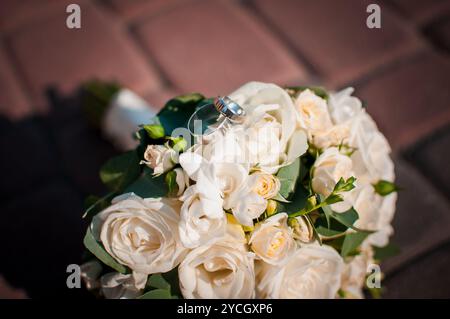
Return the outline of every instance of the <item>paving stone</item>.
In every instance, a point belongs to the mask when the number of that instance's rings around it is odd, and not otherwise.
[[[0,98],[0,115],[12,120],[17,120],[31,114],[32,112],[30,104],[27,98],[11,64],[6,55],[2,46],[0,46],[0,87],[1,91]]]
[[[450,298],[450,276],[448,276],[448,270],[450,266],[450,243],[447,243],[426,255],[419,258],[402,270],[390,277],[387,277],[382,283],[382,287],[387,288],[383,294],[383,298],[443,298],[447,299]]]
[[[187,0],[130,0],[126,1],[120,0],[109,0],[110,5],[122,16],[125,18],[133,18],[144,15],[147,16],[151,15],[156,14],[161,11],[183,2]]]
[[[137,26],[136,31],[142,44],[158,62],[162,70],[179,91],[200,91],[208,95],[226,94],[246,82],[252,80],[277,82],[281,84],[305,78],[305,70],[281,44],[276,37],[269,33],[264,25],[258,24],[253,17],[230,1],[193,1],[188,4],[177,7],[153,18]]]
[[[66,6],[75,1],[69,0],[23,0],[19,1],[15,0],[2,0],[0,3],[0,30],[5,31],[9,31],[22,25],[27,23],[40,16],[44,16],[50,12],[59,12],[62,14],[66,14]],[[82,4],[87,0],[78,0],[77,4]]]
[[[66,269],[69,264],[80,264],[83,250],[82,241],[86,226],[81,218],[82,210],[82,198],[64,181],[57,180],[46,185],[42,184],[32,192],[20,194],[17,199],[6,206],[2,206],[2,221],[0,225],[0,239],[2,243],[2,255],[8,258],[2,258],[0,265],[0,272],[11,285],[25,288],[30,298],[67,297],[79,296],[82,292],[78,289],[68,289],[66,285],[67,276]]]
[[[36,118],[28,118],[19,122],[11,123],[4,120],[0,126],[0,148],[2,152],[0,159],[0,166],[2,169],[2,177],[0,180],[0,197],[3,202],[32,191],[40,187],[43,181],[50,179],[56,176],[60,173],[57,159],[48,137],[40,121]]]
[[[410,165],[401,159],[397,158],[395,162],[397,179],[396,182],[403,190],[399,192],[396,212],[393,223],[394,231],[395,231],[391,241],[400,247],[401,253],[383,263],[382,267],[382,271],[388,274],[397,271],[402,267],[409,264],[413,259],[417,258],[434,248],[450,240],[450,203],[419,173]]]
[[[81,7],[82,16],[81,23],[81,29],[67,29],[66,24],[66,15],[59,12],[35,21],[31,24],[11,34],[8,38],[8,42],[16,59],[20,71],[26,80],[32,95],[40,105],[45,104],[43,93],[48,87],[57,86],[63,93],[70,93],[83,81],[93,78],[98,78],[106,80],[115,80],[139,92],[146,92],[159,87],[159,78],[141,54],[117,20],[107,12],[98,8],[93,4],[86,2]]]
[[[351,81],[380,66],[412,52],[422,45],[420,41],[411,28],[404,24],[384,6],[381,4],[382,16],[382,29],[369,29],[366,25],[367,14],[366,7],[374,1],[348,0],[335,1],[321,0],[312,1],[304,0],[281,0],[276,2],[269,0],[254,0],[253,3],[269,23],[274,25],[285,39],[313,66],[328,85],[334,86]]]
[[[418,139],[432,132],[437,128],[450,122],[450,110],[449,106],[450,94],[448,87],[448,75],[450,71],[450,61],[444,56],[429,52],[425,52],[416,57],[378,74],[365,83],[357,85],[356,95],[366,101],[368,111],[374,118],[381,129],[386,135],[394,148],[401,148],[412,144]]]
[[[422,171],[424,175],[432,181],[438,190],[442,192],[450,199],[450,167],[449,163],[450,153],[450,127],[436,132],[422,142],[414,146],[407,154],[408,159],[414,163],[418,169]]]
[[[387,0],[386,2],[391,3],[397,7],[399,11],[412,20],[420,24],[426,23],[434,19],[440,15],[450,12],[450,2],[446,0]]]

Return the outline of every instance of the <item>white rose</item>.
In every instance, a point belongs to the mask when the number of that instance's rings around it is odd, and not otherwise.
[[[254,258],[252,253],[242,249],[242,244],[239,240],[234,243],[230,236],[228,241],[221,242],[217,242],[209,246],[202,246],[195,249],[190,252],[183,261],[178,268],[180,285],[181,292],[186,299],[243,299],[254,298],[255,288]]]
[[[358,212],[359,218],[354,225],[359,228],[377,231],[369,236],[367,241],[376,246],[382,247],[388,244],[390,235],[391,237],[393,230],[391,224],[395,211],[395,207],[397,196],[396,192],[383,197],[377,194],[374,190],[373,186],[369,184],[359,188],[355,192],[354,208]]]
[[[244,125],[233,128],[240,137],[241,144],[245,146],[246,157],[244,158],[253,166],[257,164],[265,171],[269,173],[275,173],[280,167],[288,164],[306,152],[308,147],[306,135],[303,131],[296,129],[296,111],[291,97],[281,88],[273,84],[257,82],[249,82],[228,96],[243,107],[246,113],[246,119]]]
[[[258,273],[257,294],[257,298],[285,299],[329,299],[334,298],[341,284],[341,275],[344,265],[343,261],[339,254],[332,248],[326,245],[320,246],[317,244],[309,244],[297,249],[294,255],[290,257],[286,264],[281,267],[263,263]]]
[[[346,298],[359,299],[365,298],[362,291],[365,283],[367,272],[368,266],[373,263],[373,250],[371,246],[366,242],[361,246],[361,254],[349,258],[345,263],[341,278],[341,288],[344,292]]]
[[[312,187],[315,192],[326,197],[332,193],[334,187],[341,177],[347,179],[353,175],[352,168],[352,160],[347,156],[340,153],[337,147],[333,147],[325,150],[316,160],[314,164],[313,170]],[[344,201],[332,205],[333,210],[340,212],[347,210],[351,207],[350,196],[351,191],[342,194]]]
[[[278,178],[273,175],[262,172],[256,172],[250,176],[251,182],[254,186],[253,187],[254,192],[266,199],[272,198],[276,196],[280,190],[281,184]]]
[[[120,196],[113,200],[113,204],[94,217],[93,224],[94,235],[100,239],[108,253],[120,263],[127,266],[133,270],[134,279],[138,288],[144,288],[148,274],[168,272],[179,264],[187,252],[180,241],[177,230],[179,219],[180,202],[163,198],[155,199],[151,198],[143,199],[131,193]]]
[[[226,217],[222,207],[222,200],[217,192],[207,187],[201,187],[202,183],[190,186],[180,198],[183,202],[181,209],[180,220],[178,228],[181,241],[185,247],[192,248],[208,244],[224,236],[226,229]]]
[[[289,225],[293,228],[293,234],[294,238],[302,243],[310,243],[313,239],[314,235],[312,226],[305,216],[299,216],[292,219],[289,221]]]
[[[177,161],[177,153],[172,149],[164,145],[148,145],[146,150],[144,156],[145,161],[141,161],[141,163],[146,165],[154,170],[154,175],[158,175],[162,174],[166,172],[174,167]]]
[[[298,125],[307,131],[310,138],[315,135],[319,133],[327,130],[331,128],[332,124],[326,100],[314,94],[314,92],[308,89],[306,89],[299,94],[295,101],[295,105],[297,112],[297,117]]]
[[[175,170],[174,168],[175,175],[176,173],[175,181],[178,187],[178,191],[176,195],[179,196],[180,196],[184,193],[185,189],[189,186],[189,177],[186,173],[182,168],[176,168]]]
[[[285,213],[279,213],[268,218],[256,225],[256,226],[250,237],[249,243],[253,252],[265,262],[274,265],[281,265],[295,252],[297,245],[294,239],[292,230],[287,223],[288,215]]]
[[[106,299],[134,299],[142,294],[142,290],[136,288],[134,279],[132,275],[122,274],[115,272],[105,274],[101,278],[101,290],[103,294]]]
[[[329,107],[332,119],[335,124],[340,124],[345,123],[352,120],[361,112],[362,108],[362,103],[357,97],[351,96],[354,90],[354,89],[350,87],[335,93],[331,93],[329,97]]]

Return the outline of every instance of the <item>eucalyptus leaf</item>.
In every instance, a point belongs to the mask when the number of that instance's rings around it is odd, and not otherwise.
[[[117,192],[121,192],[139,176],[141,169],[140,165],[140,161],[136,151],[130,151],[110,159],[103,165],[100,171],[100,177],[103,183],[112,191]]]
[[[292,195],[295,191],[298,179],[300,175],[300,158],[298,158],[289,165],[280,168],[276,176],[279,180],[281,184],[279,194],[285,199],[289,200]]]
[[[106,251],[99,242],[97,242],[92,233],[90,227],[88,227],[86,234],[83,241],[84,246],[94,255],[101,261],[108,266],[120,273],[125,274],[128,272],[128,268],[125,266],[119,263],[110,255]]]
[[[165,289],[154,289],[156,290],[151,290],[140,296],[136,299],[172,299],[172,296],[169,290]]]

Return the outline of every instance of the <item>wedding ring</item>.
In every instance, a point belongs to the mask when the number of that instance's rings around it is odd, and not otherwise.
[[[235,123],[240,123],[244,120],[245,112],[243,108],[237,103],[231,99],[227,96],[222,96],[224,97],[219,96],[214,99],[214,105],[217,110],[223,115],[231,121]]]

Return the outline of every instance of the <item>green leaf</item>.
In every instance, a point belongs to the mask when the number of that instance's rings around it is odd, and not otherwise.
[[[168,192],[168,188],[165,179],[164,175],[157,176],[153,176],[153,171],[146,167],[144,170],[142,175],[124,190],[124,193],[132,192],[141,197],[146,198],[156,198],[166,196]]]
[[[342,258],[347,256],[357,249],[361,244],[367,237],[370,234],[367,232],[357,232],[355,233],[350,233],[346,235],[342,246],[341,254]]]
[[[163,277],[161,274],[154,274],[150,276],[149,277],[147,281],[147,286],[149,286],[151,287],[170,291],[171,286],[170,285]]]
[[[182,95],[174,98],[168,101],[163,108],[158,114],[158,117],[165,130],[167,135],[171,135],[172,131],[177,128],[187,126],[187,122],[196,109],[197,105],[206,98],[204,96],[198,93],[191,93],[193,94]]]
[[[281,186],[279,192],[282,197],[289,200],[291,196],[295,191],[297,183],[300,173],[300,158],[297,158],[294,162],[289,165],[280,168],[276,176],[280,181]]]
[[[154,289],[156,290],[151,290],[140,296],[136,299],[172,299],[172,297],[169,290],[165,289]]]
[[[322,245],[322,241],[320,236],[316,228],[315,227],[313,222],[310,216],[306,215],[305,216],[305,217],[309,223],[312,227],[313,231],[313,235],[314,237],[320,245]]]
[[[346,192],[350,191],[355,188],[354,182],[356,181],[356,178],[352,176],[345,180],[341,177],[334,187],[333,193],[339,193]]]
[[[158,124],[152,124],[150,125],[144,125],[143,128],[147,133],[151,139],[160,139],[164,137],[165,135],[165,131],[163,126]]]
[[[320,217],[322,218],[317,219],[315,225],[317,232],[321,235],[327,237],[332,237],[343,234],[347,231],[348,227],[345,226],[333,219],[330,219],[329,224],[325,217]]]
[[[114,96],[120,89],[120,85],[114,82],[107,82],[94,80],[84,83],[81,87],[81,103],[84,114],[89,124],[97,128],[100,128],[104,115],[106,111],[110,105],[111,101]]]
[[[327,92],[324,88],[318,87],[298,86],[290,86],[292,87],[287,87],[285,88],[291,96],[296,97],[303,91],[307,89],[309,89],[314,92],[314,94],[326,100],[330,99],[329,98],[329,96]]]
[[[298,184],[295,190],[295,192],[290,202],[288,203],[283,203],[282,208],[277,210],[280,212],[285,212],[289,214],[291,214],[299,211],[306,207],[307,200],[309,195],[307,190],[303,186]]]
[[[382,196],[386,196],[392,193],[392,192],[396,192],[400,190],[398,186],[397,186],[393,183],[385,180],[381,180],[374,184],[373,186],[375,190],[375,192]]]
[[[169,171],[165,176],[165,182],[167,186],[168,190],[168,195],[173,196],[177,194],[179,189],[178,185],[176,181],[176,173],[173,169],[172,171]]]
[[[100,177],[103,183],[111,190],[115,192],[121,192],[139,176],[141,170],[139,158],[136,151],[130,151],[115,157],[107,161],[102,167],[100,171]]]
[[[83,241],[84,246],[94,255],[101,261],[108,266],[112,268],[118,272],[124,274],[128,272],[128,268],[125,266],[119,263],[110,255],[106,251],[99,242],[97,242],[92,233],[92,232],[89,226]]]
[[[105,197],[100,198],[96,196],[89,196],[86,200],[86,204],[90,206],[85,210],[85,211],[82,217],[83,218],[90,218],[94,216],[101,211],[110,206],[111,200],[115,195],[115,194],[116,193],[112,192],[104,196]]]
[[[399,254],[401,249],[397,246],[391,243],[390,243],[383,247],[381,247],[373,246],[374,252],[374,259],[380,261],[381,261]]]
[[[170,271],[162,274],[163,278],[170,284],[171,288],[171,293],[173,297],[180,296],[182,296],[180,288],[178,272],[178,266]]]
[[[353,224],[358,220],[359,216],[355,209],[352,206],[350,209],[346,211],[341,213],[331,212],[331,217],[345,226],[349,228],[354,228]]]

